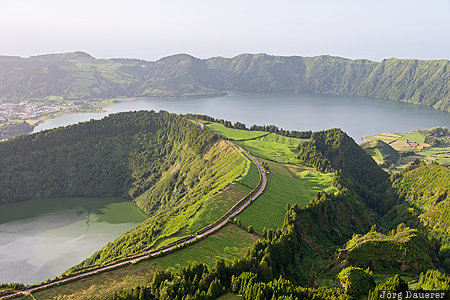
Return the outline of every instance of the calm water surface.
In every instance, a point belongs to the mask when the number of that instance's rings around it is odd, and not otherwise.
[[[342,129],[359,143],[362,136],[385,132],[407,132],[437,126],[445,126],[450,127],[450,114],[430,108],[406,103],[360,97],[314,95],[306,94],[247,94],[243,95],[231,95],[214,98],[187,99],[183,98],[135,100],[121,102],[117,104],[105,107],[106,113],[85,113],[68,115],[45,121],[35,128],[35,132],[42,130],[76,123],[102,117],[115,112],[139,110],[165,110],[175,113],[193,113],[204,114],[232,121],[239,121],[249,126],[253,124],[263,125],[274,124],[281,128],[292,130],[322,130],[337,127]]]
[[[32,201],[20,203],[5,204],[0,206],[0,283],[21,282],[26,284],[37,283],[59,275],[72,266],[79,263],[99,249],[125,232],[135,227],[146,219],[147,215],[136,206],[130,202],[120,198],[61,198],[42,201]]]

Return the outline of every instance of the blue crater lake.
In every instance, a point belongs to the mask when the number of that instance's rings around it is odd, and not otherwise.
[[[234,122],[239,121],[249,126],[253,124],[264,125],[274,124],[281,128],[292,130],[323,130],[336,127],[340,128],[360,143],[363,136],[384,132],[408,132],[438,126],[445,126],[450,127],[450,114],[427,107],[406,103],[361,97],[319,95],[287,93],[283,94],[250,94],[230,95],[214,98],[180,98],[129,100],[105,107],[105,113],[83,113],[67,115],[45,121],[36,127],[34,132],[89,120],[93,118],[100,118],[112,113],[139,110],[166,110],[177,114],[191,113],[204,114]]]

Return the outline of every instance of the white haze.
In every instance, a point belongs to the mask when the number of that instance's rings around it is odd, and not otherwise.
[[[187,53],[202,58],[217,56],[231,57],[241,53],[265,53],[277,55],[292,55],[311,56],[323,54],[378,60],[391,57],[429,59],[449,59],[450,47],[450,0],[342,0],[338,1],[326,0],[284,0],[276,1],[254,0],[192,0],[188,1],[176,0],[157,1],[133,0],[124,1],[108,0],[38,0],[0,0],[0,55],[17,55],[24,56],[81,50],[100,58],[123,57],[153,60],[175,53]]]

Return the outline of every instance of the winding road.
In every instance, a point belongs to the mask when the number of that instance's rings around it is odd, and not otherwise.
[[[69,282],[74,280],[103,272],[129,264],[135,263],[153,256],[157,256],[174,250],[177,248],[182,247],[200,240],[213,233],[226,225],[229,219],[237,215],[263,193],[267,183],[267,177],[263,168],[256,158],[251,155],[250,153],[233,143],[229,142],[239,151],[240,150],[244,152],[256,165],[260,174],[260,181],[257,187],[252,192],[242,199],[225,214],[222,218],[197,232],[197,234],[183,239],[179,241],[152,251],[148,251],[140,255],[133,256],[112,264],[89,270],[45,283],[22,290],[8,295],[0,296],[0,299],[11,299],[22,296],[46,288]],[[198,122],[202,129],[203,129],[203,124]]]

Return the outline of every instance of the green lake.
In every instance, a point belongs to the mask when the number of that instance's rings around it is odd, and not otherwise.
[[[114,239],[135,227],[149,217],[132,203],[121,198],[108,198],[61,198],[38,201],[32,201],[0,205],[0,282],[21,282],[26,284],[37,283],[59,275],[72,266],[77,264]]]

